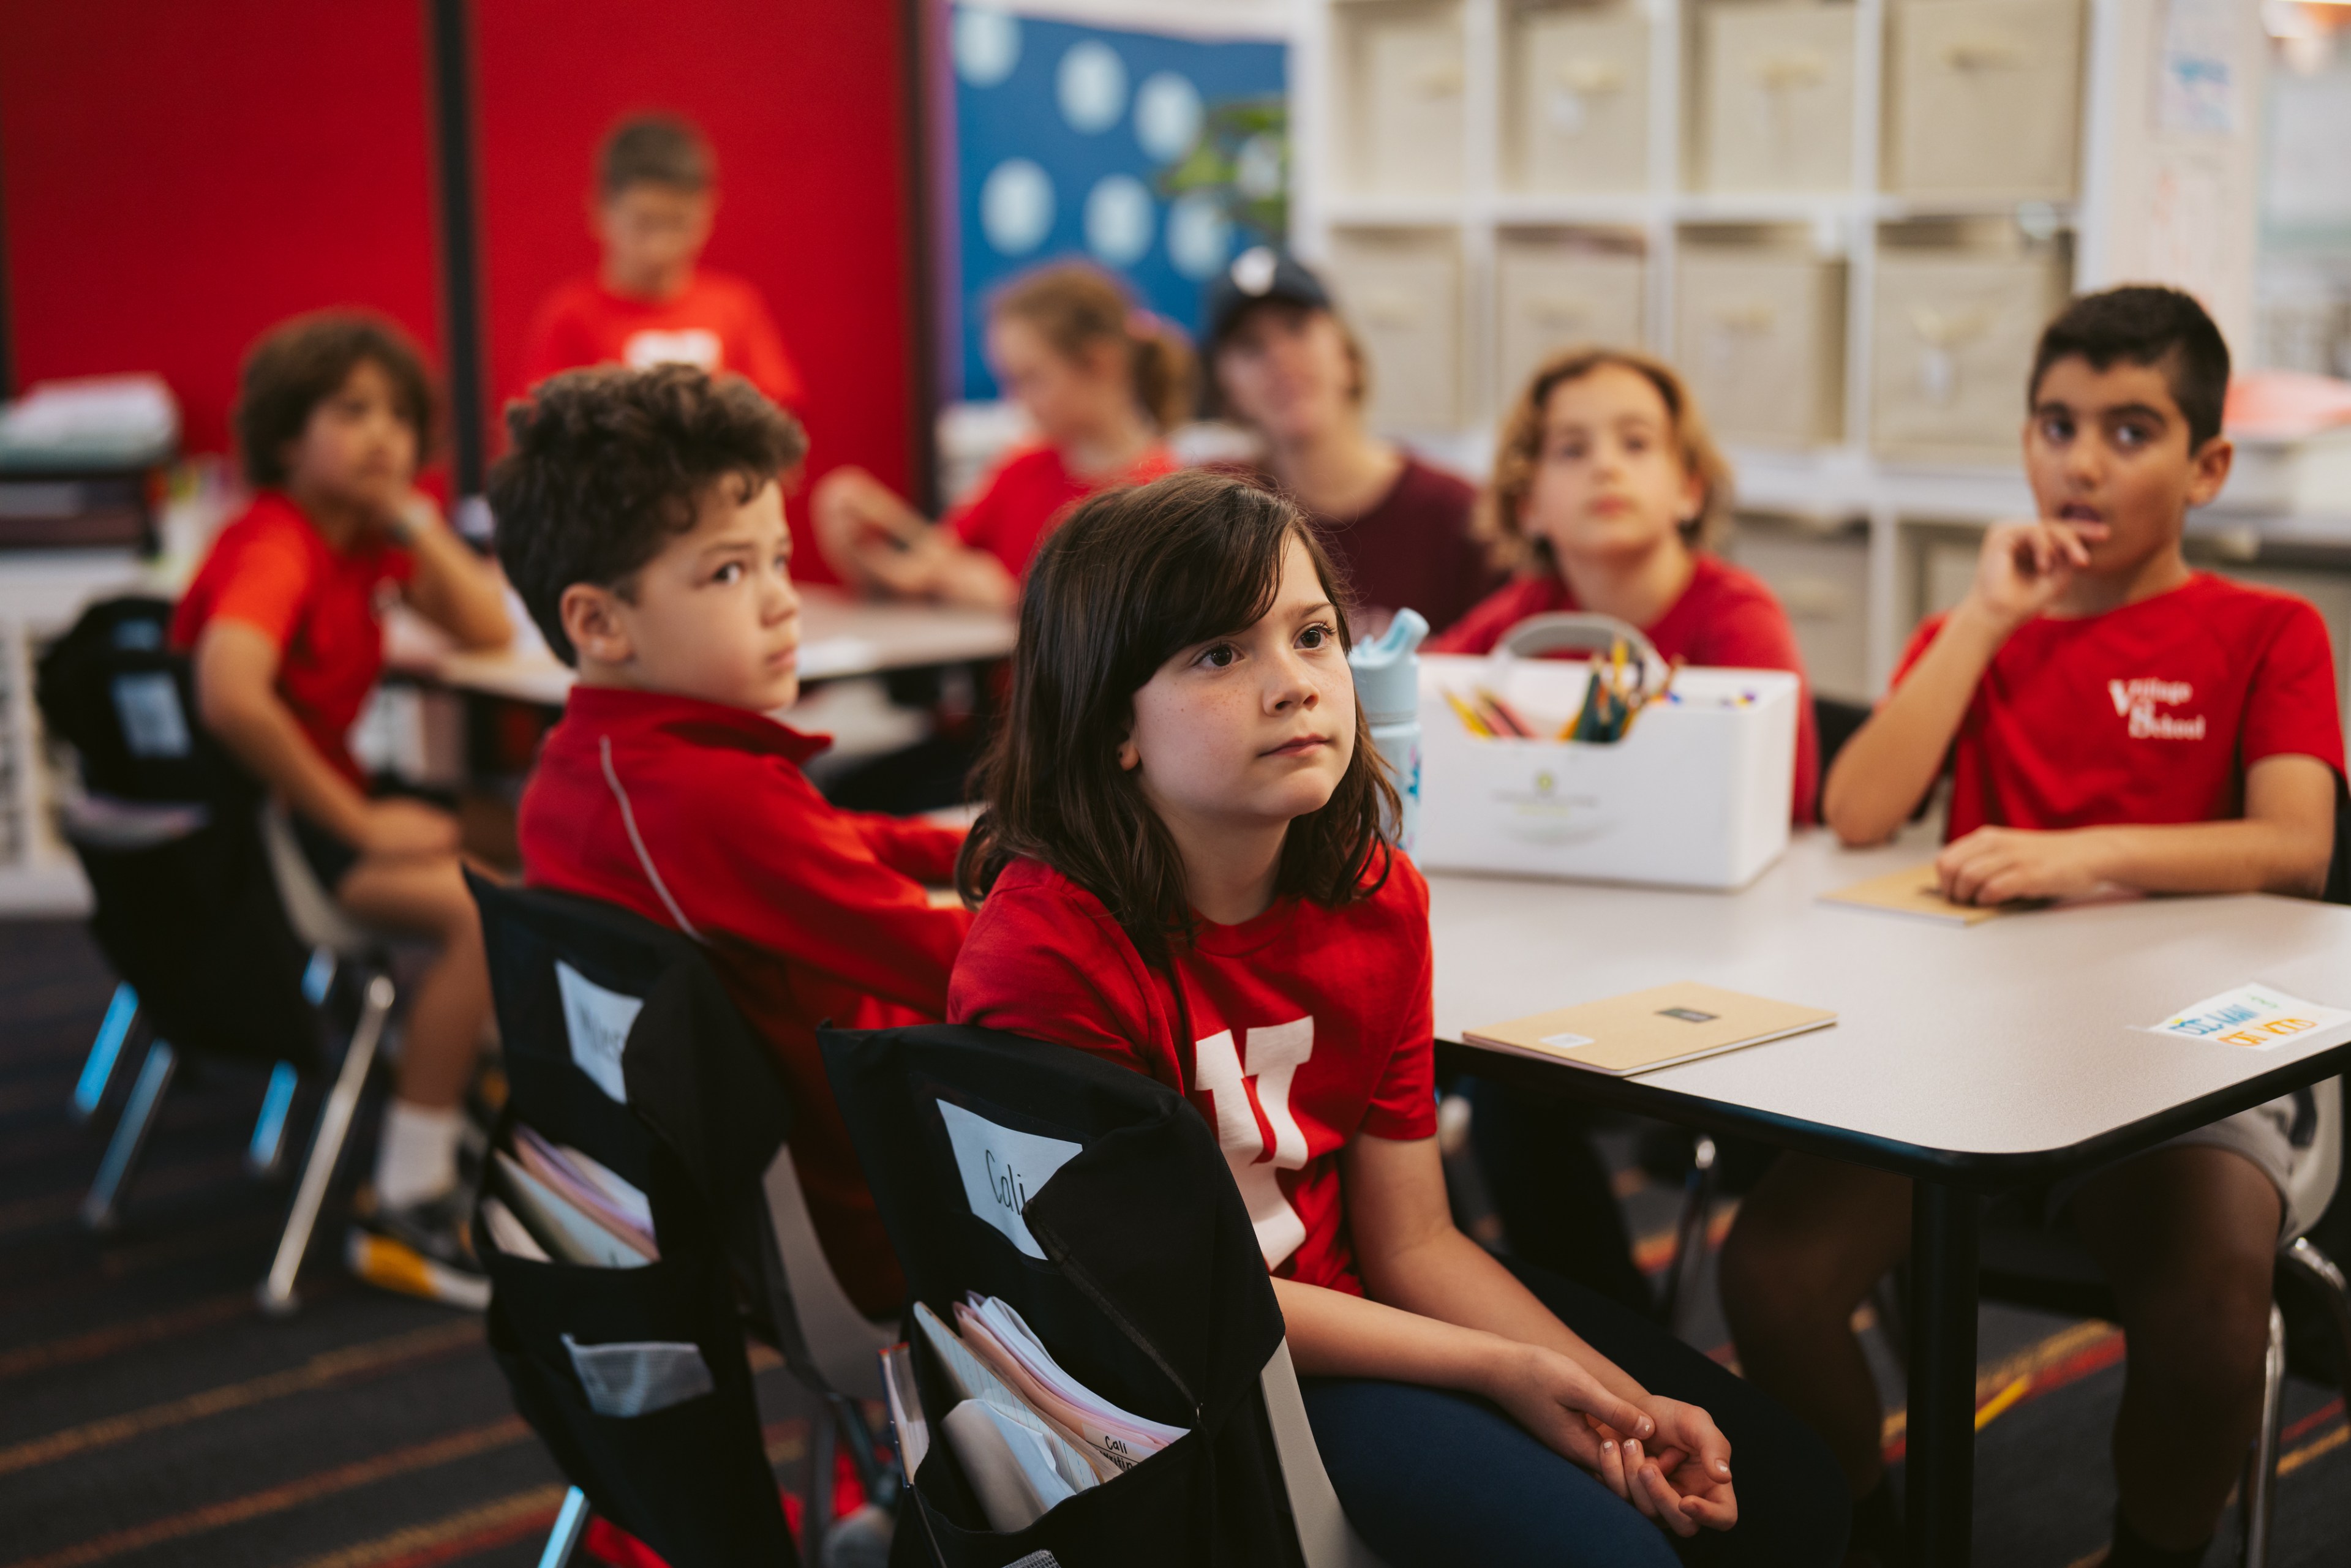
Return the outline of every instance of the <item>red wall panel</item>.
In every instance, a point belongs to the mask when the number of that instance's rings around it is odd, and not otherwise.
[[[0,194],[5,194],[11,336],[17,380],[140,370],[163,373],[182,400],[191,449],[225,451],[237,363],[258,333],[292,312],[328,306],[364,306],[390,314],[434,348],[439,310],[427,79],[420,0],[208,0],[191,5],[145,0],[0,0]]]
[[[746,277],[762,291],[807,382],[811,475],[852,461],[904,487],[915,402],[909,382],[906,167],[900,8],[890,0],[676,0],[655,8],[630,0],[480,0],[475,15],[490,382],[498,400],[517,392],[523,338],[538,302],[558,281],[593,270],[597,256],[585,215],[596,145],[617,117],[650,108],[686,114],[703,127],[717,152],[722,199],[707,264]],[[801,570],[814,576],[814,550],[802,550]]]

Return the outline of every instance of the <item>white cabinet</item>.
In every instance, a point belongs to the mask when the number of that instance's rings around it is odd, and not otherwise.
[[[1871,440],[1881,455],[1927,461],[2016,462],[2032,361],[2040,332],[2065,298],[2066,271],[2059,246],[2025,246],[2011,239],[2004,243],[1931,245],[1885,243],[1879,252],[1870,350]]]
[[[1438,193],[1458,191],[1464,176],[1467,115],[1465,47],[1458,6],[1367,1],[1341,7],[1337,13],[1350,132],[1345,161],[1349,185],[1361,192],[1387,194]]]
[[[1804,447],[1836,438],[1840,425],[1844,266],[1789,243],[1698,244],[1684,243],[1677,294],[1675,359],[1713,429],[1726,441],[1779,447]]]
[[[1889,170],[1892,189],[1915,197],[2064,200],[2074,195],[2077,181],[2083,14],[2079,0],[1906,0],[1889,7]]]
[[[1649,25],[1636,10],[1586,6],[1528,12],[1519,25],[1510,103],[1515,182],[1526,191],[1557,193],[1636,192],[1648,181]]]
[[[1369,360],[1370,396],[1366,413],[1374,427],[1385,431],[1441,432],[1456,428],[1463,419],[1460,256],[1453,238],[1443,232],[1353,231],[1333,237],[1329,270],[1334,291]]]

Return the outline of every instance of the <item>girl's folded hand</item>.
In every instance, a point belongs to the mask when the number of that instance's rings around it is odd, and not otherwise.
[[[1696,1406],[1652,1396],[1640,1402],[1655,1421],[1655,1429],[1647,1443],[1627,1442],[1624,1458],[1632,1481],[1628,1498],[1644,1512],[1677,1534],[1689,1537],[1701,1527],[1726,1531],[1737,1522],[1737,1507],[1729,1464],[1730,1446],[1707,1412]]]
[[[1530,1432],[1571,1460],[1595,1473],[1620,1497],[1629,1497],[1632,1475],[1619,1434],[1628,1440],[1649,1437],[1656,1423],[1638,1406],[1609,1390],[1575,1361],[1558,1352],[1535,1345],[1509,1344],[1489,1386],[1482,1391]]]

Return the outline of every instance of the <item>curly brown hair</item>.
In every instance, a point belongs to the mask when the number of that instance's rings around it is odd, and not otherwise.
[[[634,576],[675,535],[692,528],[700,500],[715,486],[732,481],[744,503],[804,456],[808,446],[799,424],[739,377],[668,363],[642,371],[611,366],[567,372],[549,378],[506,410],[512,448],[496,465],[486,485],[499,561],[553,652],[567,664],[577,664],[576,652],[561,625],[560,601],[567,588],[584,581],[631,596]]]
[[[1176,845],[1117,754],[1133,723],[1133,695],[1179,650],[1255,623],[1274,601],[1289,542],[1301,542],[1335,611],[1342,647],[1352,646],[1342,586],[1311,528],[1292,502],[1237,477],[1194,471],[1090,498],[1048,537],[1034,560],[1022,599],[1008,711],[977,776],[986,810],[971,830],[957,863],[957,890],[976,905],[1014,858],[1038,859],[1098,897],[1150,962],[1165,963],[1172,938],[1188,936],[1194,925]],[[1387,874],[1385,822],[1395,820],[1398,798],[1358,706],[1353,757],[1328,803],[1291,822],[1280,857],[1276,891],[1335,907],[1371,894]]]
[[[1656,388],[1666,406],[1686,471],[1700,480],[1703,493],[1698,513],[1680,526],[1686,542],[1697,549],[1719,537],[1729,518],[1733,494],[1731,469],[1711,437],[1701,412],[1679,374],[1665,361],[1636,351],[1612,348],[1575,348],[1554,354],[1537,370],[1505,415],[1498,438],[1491,481],[1480,497],[1474,527],[1500,566],[1531,575],[1556,570],[1549,542],[1526,529],[1521,515],[1541,459],[1548,401],[1559,387],[1614,366],[1643,376]]]
[[[248,483],[270,488],[287,482],[285,447],[300,438],[317,407],[340,391],[360,363],[375,363],[391,382],[399,415],[416,432],[418,466],[431,455],[439,413],[439,396],[420,349],[406,332],[384,317],[352,311],[322,311],[294,317],[270,330],[249,351],[242,367],[234,424],[240,460]]]

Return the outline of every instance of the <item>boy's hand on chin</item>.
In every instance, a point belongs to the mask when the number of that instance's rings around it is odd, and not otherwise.
[[[2096,893],[2106,883],[2096,835],[2083,832],[2031,831],[1987,825],[1946,846],[1934,862],[1943,895],[1959,904],[1993,905],[2022,900],[2086,897]]]
[[[1986,532],[1970,595],[1986,610],[2013,627],[2044,612],[2070,584],[2074,572],[2089,565],[2089,545],[2103,539],[2108,531],[2104,524],[2049,521],[1996,523]]]

